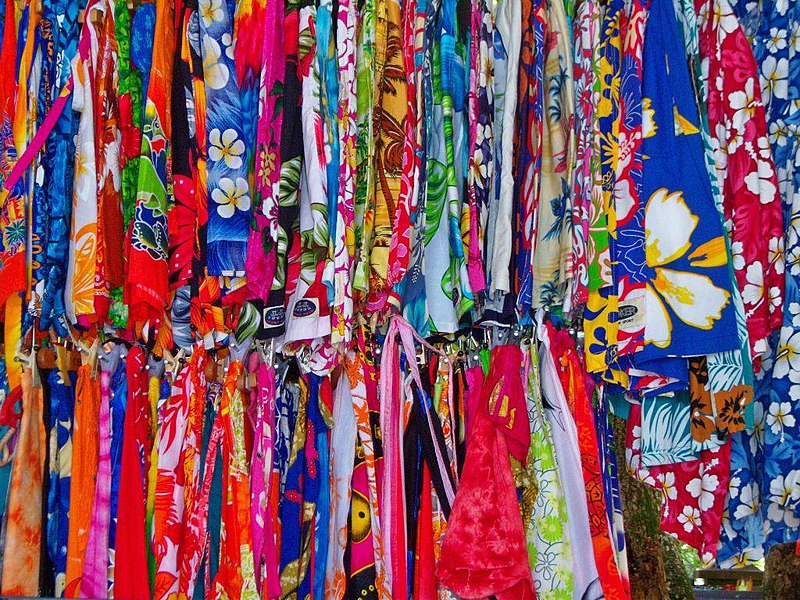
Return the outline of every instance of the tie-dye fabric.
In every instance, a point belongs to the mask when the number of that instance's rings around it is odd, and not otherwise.
[[[21,380],[22,394],[22,414],[19,424],[19,432],[10,481],[6,518],[4,528],[3,569],[0,590],[3,595],[28,596],[37,596],[39,592],[40,547],[43,536],[41,516],[42,512],[42,495],[46,450],[46,436],[42,419],[43,403],[42,388],[33,386],[33,375],[30,369],[24,369]]]

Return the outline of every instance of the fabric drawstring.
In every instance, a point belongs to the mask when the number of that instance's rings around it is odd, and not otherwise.
[[[384,459],[383,491],[380,508],[382,534],[388,558],[385,564],[386,581],[392,597],[407,597],[406,546],[407,516],[404,510],[406,500],[404,490],[405,473],[399,449],[402,445],[404,426],[400,411],[404,401],[396,376],[400,368],[397,340],[398,336],[415,384],[419,390],[423,390],[422,381],[415,357],[415,340],[425,349],[445,360],[449,360],[445,354],[436,349],[419,336],[410,324],[398,315],[394,315],[391,320],[384,342],[380,372],[380,393],[381,403],[380,422],[383,435]]]

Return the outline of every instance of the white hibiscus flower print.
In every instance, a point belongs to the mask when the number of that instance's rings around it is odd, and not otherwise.
[[[769,529],[770,522],[779,523],[784,523],[790,528],[797,528],[800,524],[800,518],[797,517],[792,510],[789,510],[779,504],[771,503],[767,511],[767,517],[768,521],[765,522],[765,535],[769,536]]]
[[[670,472],[660,473],[656,476],[657,485],[668,499],[673,500],[677,499],[677,488],[675,484],[675,478],[674,473]]]
[[[731,243],[732,264],[735,270],[742,270],[745,265],[743,254],[743,243],[740,241],[736,241]]]
[[[751,566],[756,562],[764,558],[763,551],[763,547],[759,546],[758,548],[748,548],[737,553],[729,559],[720,562],[720,568],[739,568]]]
[[[758,157],[765,161],[770,168],[770,171],[772,171],[773,162],[772,155],[772,151],[769,140],[766,135],[762,135],[757,138],[756,142],[758,149]]]
[[[777,475],[770,483],[770,502],[786,507],[791,503],[800,499],[800,470],[795,469],[790,471],[785,475]]]
[[[728,493],[731,498],[737,498],[740,492],[741,482],[741,477],[732,476],[729,481],[729,488]]]
[[[769,131],[770,137],[775,145],[783,147],[787,144],[788,138],[788,131],[784,121],[782,120],[777,122],[771,122],[769,125]]]
[[[760,160],[758,163],[759,189],[759,202],[762,204],[767,204],[776,200],[777,196],[777,189],[773,180],[774,172],[769,160]]]
[[[484,59],[482,67],[479,71],[479,84],[481,88],[485,88],[489,80],[493,78],[493,63],[488,58],[490,54],[490,49],[486,40],[482,39],[479,45],[479,55]]]
[[[791,371],[788,376],[789,380],[793,383],[789,390],[789,396],[791,400],[795,401],[800,400],[800,372],[795,371]]]
[[[766,46],[770,53],[775,53],[786,48],[787,42],[786,38],[788,32],[784,29],[774,27],[770,29],[769,36],[766,41]]]
[[[742,298],[746,304],[755,305],[760,302],[764,293],[764,285],[763,278],[764,272],[760,262],[757,261],[747,266],[746,277],[746,283],[742,292]]]
[[[741,519],[758,513],[760,506],[760,497],[757,484],[753,482],[745,485],[741,489],[739,500],[740,504],[736,508],[734,515],[734,519]]]
[[[215,128],[209,133],[209,146],[208,153],[210,161],[217,162],[223,160],[229,169],[240,169],[243,163],[241,156],[244,154],[245,148],[244,142],[238,138],[237,132],[233,129],[227,129],[221,133],[220,130]]]
[[[234,60],[235,50],[235,39],[233,39],[230,33],[224,33],[221,39],[222,43],[225,48],[225,53],[229,59]]]
[[[687,533],[691,532],[700,525],[701,521],[700,516],[700,511],[693,507],[687,505],[683,507],[682,512],[677,516],[677,520],[682,524],[684,529]]]
[[[800,470],[793,470],[785,475],[779,475],[771,481],[770,486],[769,507],[767,513],[767,517],[769,521],[764,524],[767,525],[771,521],[777,523],[783,522],[788,526],[794,528],[800,526],[800,517],[796,516],[793,509],[793,504],[797,502],[800,497],[800,483],[797,481],[800,476]]]
[[[713,7],[715,18],[723,34],[721,37],[733,32],[738,28],[738,21],[729,4],[725,3],[715,2]]]
[[[786,99],[788,92],[788,58],[777,59],[773,56],[767,56],[762,65],[762,83],[764,98],[764,102],[768,103],[773,96],[782,99]]]
[[[769,240],[768,251],[769,263],[774,265],[774,269],[778,274],[782,274],[784,271],[784,256],[783,237],[776,237]],[[794,325],[800,326],[800,322]]]
[[[710,509],[713,505],[715,497],[714,493],[719,486],[719,480],[717,475],[705,473],[699,478],[692,479],[687,486],[687,490],[693,497],[698,499],[698,506],[703,511]]]
[[[733,127],[729,129],[725,128],[727,139],[727,154],[732,155],[745,143],[744,136],[744,129]],[[727,159],[726,164],[727,166]]]
[[[757,172],[751,172],[744,177],[744,181],[747,188],[751,193],[755,194],[759,194],[760,190],[760,179]]]
[[[782,290],[777,286],[773,286],[769,288],[768,295],[769,301],[771,306],[774,308],[780,307],[783,302]]]
[[[770,404],[766,418],[767,425],[774,435],[783,434],[784,428],[795,426],[795,417],[791,413],[791,403],[787,401],[782,402],[772,402]]]
[[[732,109],[736,111],[733,116],[733,126],[737,129],[744,129],[746,125],[753,117],[757,108],[760,103],[756,101],[754,92],[755,88],[755,79],[752,77],[745,82],[744,89],[736,90],[728,95],[729,104]]]
[[[719,140],[724,140],[727,135],[727,130],[723,124],[716,124],[717,136],[713,136],[709,141],[714,163],[717,170],[722,174],[727,173],[728,155],[728,151],[727,140],[724,148]],[[721,135],[724,137],[717,138]]]
[[[758,163],[758,170],[749,172],[744,178],[744,181],[748,190],[755,195],[758,195],[760,204],[767,204],[773,202],[776,198],[777,189],[773,181],[773,170],[768,161],[760,160]]]
[[[788,265],[791,275],[795,276],[800,275],[800,245],[794,245],[791,239],[792,233],[790,228],[789,236],[790,240],[788,245],[789,249],[785,256],[785,265]]]
[[[217,205],[217,211],[220,216],[224,218],[231,218],[235,213],[237,209],[243,211],[248,211],[251,204],[249,194],[249,187],[247,181],[243,178],[237,177],[235,182],[229,178],[221,178],[218,188],[213,189],[211,196],[214,201]]]
[[[792,326],[800,328],[800,302],[791,302],[788,306],[788,312],[792,317]]]
[[[800,331],[795,332],[792,327],[784,327],[781,332],[780,341],[776,350],[775,356],[773,376],[776,378],[782,378],[787,376],[791,370],[796,370],[800,369]]]
[[[484,160],[482,148],[477,148],[475,151],[473,163],[473,174],[477,183],[482,189],[484,186],[483,182],[487,179],[489,171],[489,167],[486,160]]]
[[[653,267],[655,275],[645,288],[647,322],[645,333],[646,341],[660,348],[668,347],[671,343],[672,321],[666,308],[667,304],[679,319],[691,327],[703,330],[710,330],[730,301],[730,292],[715,285],[709,277],[695,272],[677,270],[669,267],[674,261],[686,257],[692,266],[698,268],[724,266],[727,261],[726,243],[724,237],[715,238],[693,249],[691,239],[699,220],[690,210],[680,191],[671,193],[662,187],[651,195],[645,208],[646,257],[648,266]]]

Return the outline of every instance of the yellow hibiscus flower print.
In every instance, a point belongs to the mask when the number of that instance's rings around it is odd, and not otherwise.
[[[652,102],[650,98],[644,97],[642,99],[642,138],[650,138],[656,135],[658,130],[658,127],[655,120],[655,110],[651,107]]]
[[[653,270],[652,278],[646,286],[646,316],[645,341],[660,348],[667,348],[672,342],[672,321],[667,305],[684,324],[703,330],[710,330],[730,301],[730,292],[715,285],[709,277],[698,273],[668,267],[679,259],[687,259],[690,266],[697,268],[722,267],[728,262],[724,237],[714,238],[691,251],[691,237],[699,222],[698,217],[691,212],[680,191],[673,192],[661,187],[650,196],[645,209],[646,262]]]

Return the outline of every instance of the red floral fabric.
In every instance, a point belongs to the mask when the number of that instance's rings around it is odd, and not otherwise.
[[[707,97],[706,102],[715,163],[722,187],[725,216],[729,226],[736,279],[742,293],[752,355],[755,359],[767,349],[767,336],[781,325],[784,283],[782,250],[783,242],[782,210],[774,164],[768,140],[766,118],[757,76],[758,69],[750,44],[727,0],[693,0],[697,11],[700,53]]]
[[[674,464],[645,467],[641,460],[641,405],[632,405],[629,416],[626,445],[627,462],[636,477],[645,483],[660,490],[662,495],[661,529],[696,549],[704,563],[712,562],[717,553],[726,494],[730,477],[730,442],[702,451],[698,459]]]

